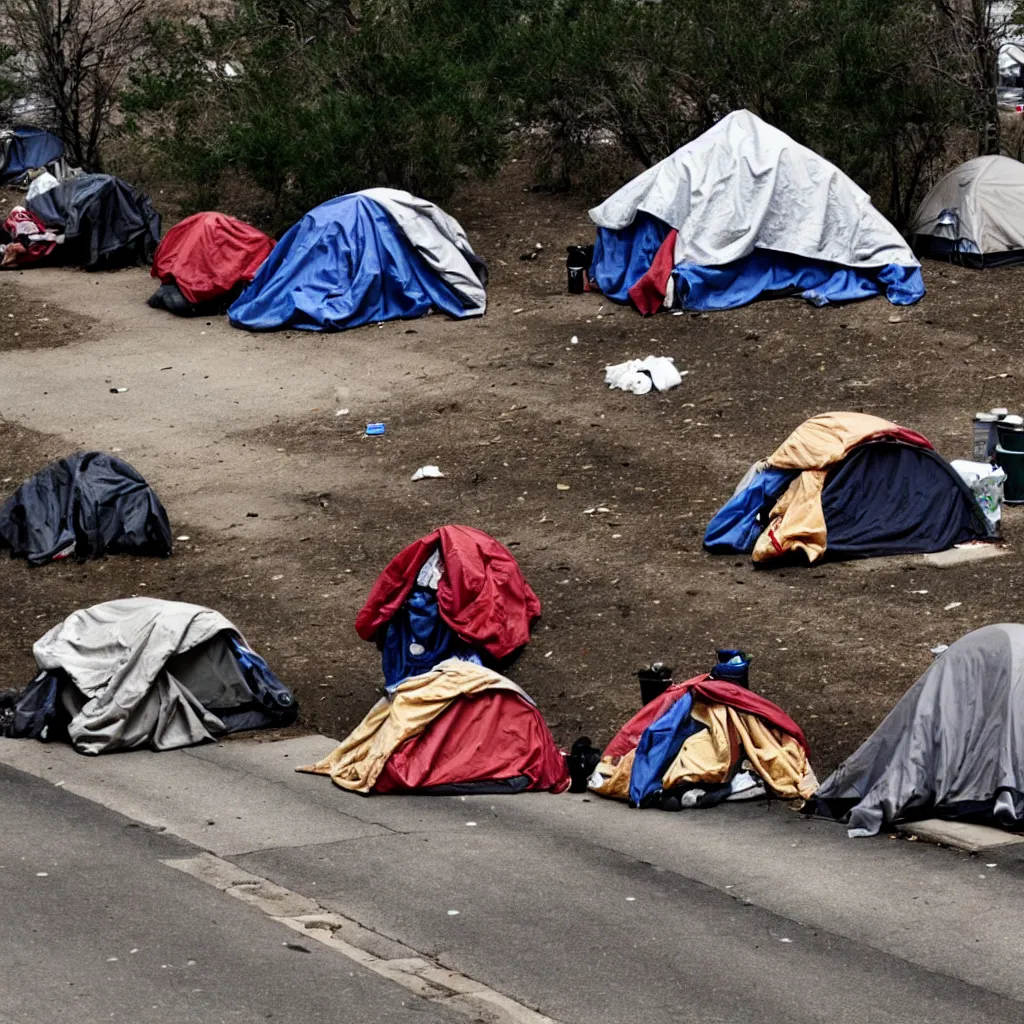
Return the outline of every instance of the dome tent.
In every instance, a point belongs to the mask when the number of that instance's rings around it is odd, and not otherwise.
[[[476,256],[460,224],[432,203],[400,190],[380,188],[340,196],[316,207],[284,234],[248,286],[227,312],[233,325],[253,330],[288,328],[331,332],[386,320],[424,316],[435,308],[457,319],[482,315],[486,308],[486,267]]]
[[[914,217],[910,229],[915,251],[919,254],[976,267],[1005,265],[1024,261],[1024,163],[1005,156],[982,156],[966,162],[942,177],[926,196]]]
[[[712,553],[751,553],[754,561],[761,563],[797,556],[812,564],[823,557],[834,559],[935,552],[966,541],[989,539],[991,528],[969,487],[923,436],[883,419],[860,413],[833,412],[813,417],[799,426],[770,457],[754,464],[707,527],[703,545]]]
[[[198,315],[223,310],[251,280],[274,246],[274,241],[255,227],[229,216],[216,212],[202,212],[184,219],[168,231],[154,253],[151,276],[161,281],[161,285],[148,302],[154,308],[163,308],[178,315]]]
[[[20,126],[8,131],[0,133],[0,184],[7,184],[15,181],[32,169],[46,166],[62,159],[64,155],[64,144],[58,137],[47,131],[29,126]]]
[[[748,111],[740,109],[627,184],[589,213],[598,230],[590,277],[612,299],[623,302],[631,299],[641,312],[653,313],[663,305],[698,310],[733,309],[761,297],[798,294],[818,305],[884,295],[894,304],[914,303],[925,294],[919,263],[897,230],[873,207],[869,196],[835,166]]]
[[[874,732],[819,788],[813,807],[814,813],[846,823],[851,837],[871,836],[899,822],[932,817],[978,820],[1016,830],[1024,829],[1024,624],[988,625],[965,635],[943,652],[899,701]]]

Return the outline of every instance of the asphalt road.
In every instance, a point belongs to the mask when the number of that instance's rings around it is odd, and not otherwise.
[[[25,1022],[77,1021],[365,1020],[446,1019],[323,947],[304,955],[285,948],[289,930],[232,898],[159,864],[207,850],[228,864],[279,884],[418,956],[465,975],[564,1024],[643,1024],[909,1022],[989,1024],[1024,1020],[1024,981],[1020,973],[1023,868],[1010,850],[976,857],[897,839],[848,840],[840,827],[804,819],[779,806],[741,805],[670,815],[577,796],[527,795],[509,798],[356,797],[320,778],[293,773],[332,741],[309,737],[274,743],[235,742],[172,753],[83,758],[64,747],[0,740],[0,762],[19,766],[49,784],[0,768],[6,825],[0,833],[0,865],[8,883],[0,941],[0,1017]],[[164,831],[139,826],[82,798],[96,801]]]
[[[165,859],[188,857],[198,852],[190,844],[138,825],[105,808],[0,765],[3,823],[0,833],[0,877],[4,878],[0,930],[0,1020],[5,1024],[96,1024],[122,1021],[137,1024],[219,1024],[246,1022],[446,1024],[452,1019],[392,983],[371,974],[316,943],[305,943],[308,954],[283,945],[296,938],[290,931],[234,899],[160,863]]]

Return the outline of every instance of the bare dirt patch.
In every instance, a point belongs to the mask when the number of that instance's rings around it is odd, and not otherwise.
[[[304,723],[338,736],[362,718],[380,681],[378,653],[356,637],[351,623],[377,573],[398,549],[442,522],[463,522],[485,529],[511,547],[544,605],[543,619],[512,674],[537,699],[562,743],[585,731],[601,742],[638,706],[635,670],[656,657],[675,665],[679,678],[708,669],[716,645],[742,646],[754,655],[752,684],[805,725],[820,772],[829,770],[865,737],[930,661],[929,649],[988,622],[1018,619],[1023,580],[1019,512],[1008,510],[1006,532],[1015,556],[940,570],[910,558],[757,571],[746,558],[710,557],[700,548],[704,526],[752,461],[768,454],[803,418],[832,408],[872,412],[920,430],[950,459],[968,452],[971,413],[995,405],[1022,407],[1021,268],[974,272],[929,263],[925,271],[929,294],[916,308],[900,309],[880,300],[818,311],[795,299],[761,303],[729,314],[643,317],[594,295],[565,295],[564,247],[592,236],[580,200],[532,191],[516,166],[492,186],[471,189],[449,205],[492,268],[489,315],[475,324],[428,320],[363,329],[313,342],[287,334],[247,339],[218,325],[194,329],[132,305],[133,331],[164,331],[176,370],[186,342],[196,363],[232,348],[230,360],[202,369],[213,380],[245,371],[245,421],[228,428],[211,392],[173,391],[189,434],[147,432],[145,475],[158,471],[172,519],[190,537],[166,563],[122,558],[37,569],[0,561],[0,588],[11,622],[0,643],[5,686],[31,675],[31,641],[77,606],[134,592],[211,604],[232,618],[302,699]],[[671,356],[690,374],[670,393],[633,397],[605,389],[603,365],[651,353]],[[1,476],[19,478],[72,443],[0,432]],[[214,452],[237,512],[217,530],[204,525],[188,485],[197,472],[217,487],[208,452]],[[282,351],[322,362],[324,384],[305,389],[280,380]],[[141,284],[116,274],[100,280],[105,302],[140,302]],[[147,407],[117,406],[122,417],[150,415],[151,384],[142,378],[129,392]],[[438,463],[447,478],[413,484],[408,477],[421,464]],[[248,389],[265,387],[268,412],[259,421]],[[370,419],[388,423],[384,437],[364,436]],[[101,428],[80,419],[77,445]],[[243,491],[240,467],[258,474]]]

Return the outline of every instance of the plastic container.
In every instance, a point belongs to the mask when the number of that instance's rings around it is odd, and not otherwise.
[[[1000,445],[996,449],[996,464],[1006,472],[1006,481],[1004,487],[1004,503],[1009,504],[1024,504],[1024,451],[1007,450]]]
[[[572,294],[581,294],[588,289],[588,274],[593,255],[593,247],[575,245],[567,247],[567,258],[566,262],[568,282],[568,291]]]
[[[642,704],[646,705],[661,695],[672,683],[672,669],[659,662],[655,662],[645,669],[639,670],[638,675],[640,687]]]
[[[1024,451],[1024,427],[1014,425],[1009,422],[1012,417],[1008,417],[1003,421],[996,424],[996,428],[998,440],[998,445],[1007,451],[1019,452]]]
[[[991,413],[978,412],[974,415],[972,430],[972,459],[977,462],[987,461],[991,455],[997,442],[995,425],[998,418]]]

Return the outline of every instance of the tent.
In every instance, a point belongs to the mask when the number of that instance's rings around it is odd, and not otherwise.
[[[158,556],[170,556],[172,547],[170,526],[162,503],[137,470],[115,456],[93,451],[77,453],[51,463],[21,485],[0,508],[0,546],[10,546],[13,555],[27,558],[32,566],[67,557],[88,558],[117,553]]]
[[[1024,624],[989,625],[965,635],[942,653],[900,700],[872,735],[820,786],[812,810],[817,814],[847,823],[851,837],[872,836],[898,822],[932,817],[970,819],[1017,830],[1024,829]]]
[[[134,598],[108,602],[75,612],[36,641],[33,651],[40,673],[24,692],[8,699],[5,734],[17,738],[68,739],[80,753],[97,754],[145,747],[161,751],[193,745],[239,730],[288,725],[296,720],[298,707],[295,699],[225,616],[202,606],[150,598]]]
[[[711,553],[751,553],[754,562],[768,562],[793,555],[811,563],[825,557],[834,559],[935,552],[969,541],[990,539],[992,530],[967,484],[923,436],[880,418],[860,413],[833,412],[813,417],[797,428],[769,458],[753,465],[729,499],[710,521],[703,542]]]
[[[520,687],[495,671],[455,657],[442,662],[426,673],[406,679],[378,702],[359,725],[329,756],[299,771],[328,775],[341,788],[362,794],[407,791],[438,794],[465,793],[516,793],[528,790],[564,791],[570,783],[566,759],[556,746],[540,710]]]
[[[29,170],[61,160],[64,154],[64,147],[62,141],[54,135],[41,129],[24,126],[15,128],[8,132],[0,132],[0,184],[5,184],[17,180]]]
[[[783,799],[808,799],[818,786],[809,762],[809,749],[801,729],[782,709],[740,685],[703,675],[672,685],[629,720],[607,746],[588,786],[599,795],[629,801],[633,807],[677,810],[686,807],[707,807],[731,799],[747,799],[770,792]]]
[[[1024,163],[1005,156],[982,156],[966,162],[942,177],[923,200],[910,226],[915,251],[920,255],[944,259],[974,267],[994,266],[1024,262]]]
[[[797,294],[818,305],[884,295],[894,304],[911,304],[925,295],[919,263],[896,229],[872,205],[869,196],[835,166],[744,109],[727,115],[708,131],[638,176],[589,213],[598,230],[589,277],[608,297],[621,302],[631,300],[643,314],[676,305],[695,311],[737,308],[758,298]]]
[[[239,220],[217,212],[205,212],[192,215],[171,228],[158,246],[154,255],[151,276],[161,281],[161,286],[148,302],[155,308],[164,308],[179,315],[194,315],[223,310],[251,280],[274,246],[274,241],[259,230]]]
[[[401,190],[378,188],[336,197],[311,211],[285,233],[244,292],[227,311],[233,325],[258,331],[286,327],[310,330],[339,330],[379,321],[423,316],[435,308],[455,318],[483,315],[486,307],[486,268],[476,256],[460,224],[435,205]]]
[[[63,259],[91,270],[111,268],[135,262],[149,262],[160,238],[160,216],[153,208],[149,197],[118,178],[103,174],[87,174],[71,178],[26,202],[26,206],[49,228],[64,234]]]
[[[330,776],[340,787],[363,793],[408,790],[420,792],[518,792],[525,789],[562,790],[570,783],[565,757],[558,751],[540,711],[522,689],[491,666],[508,659],[529,640],[530,626],[540,613],[540,603],[510,552],[492,537],[471,527],[444,526],[401,550],[381,572],[355,622],[362,639],[376,641],[381,649],[386,695],[335,751],[306,770]]]

